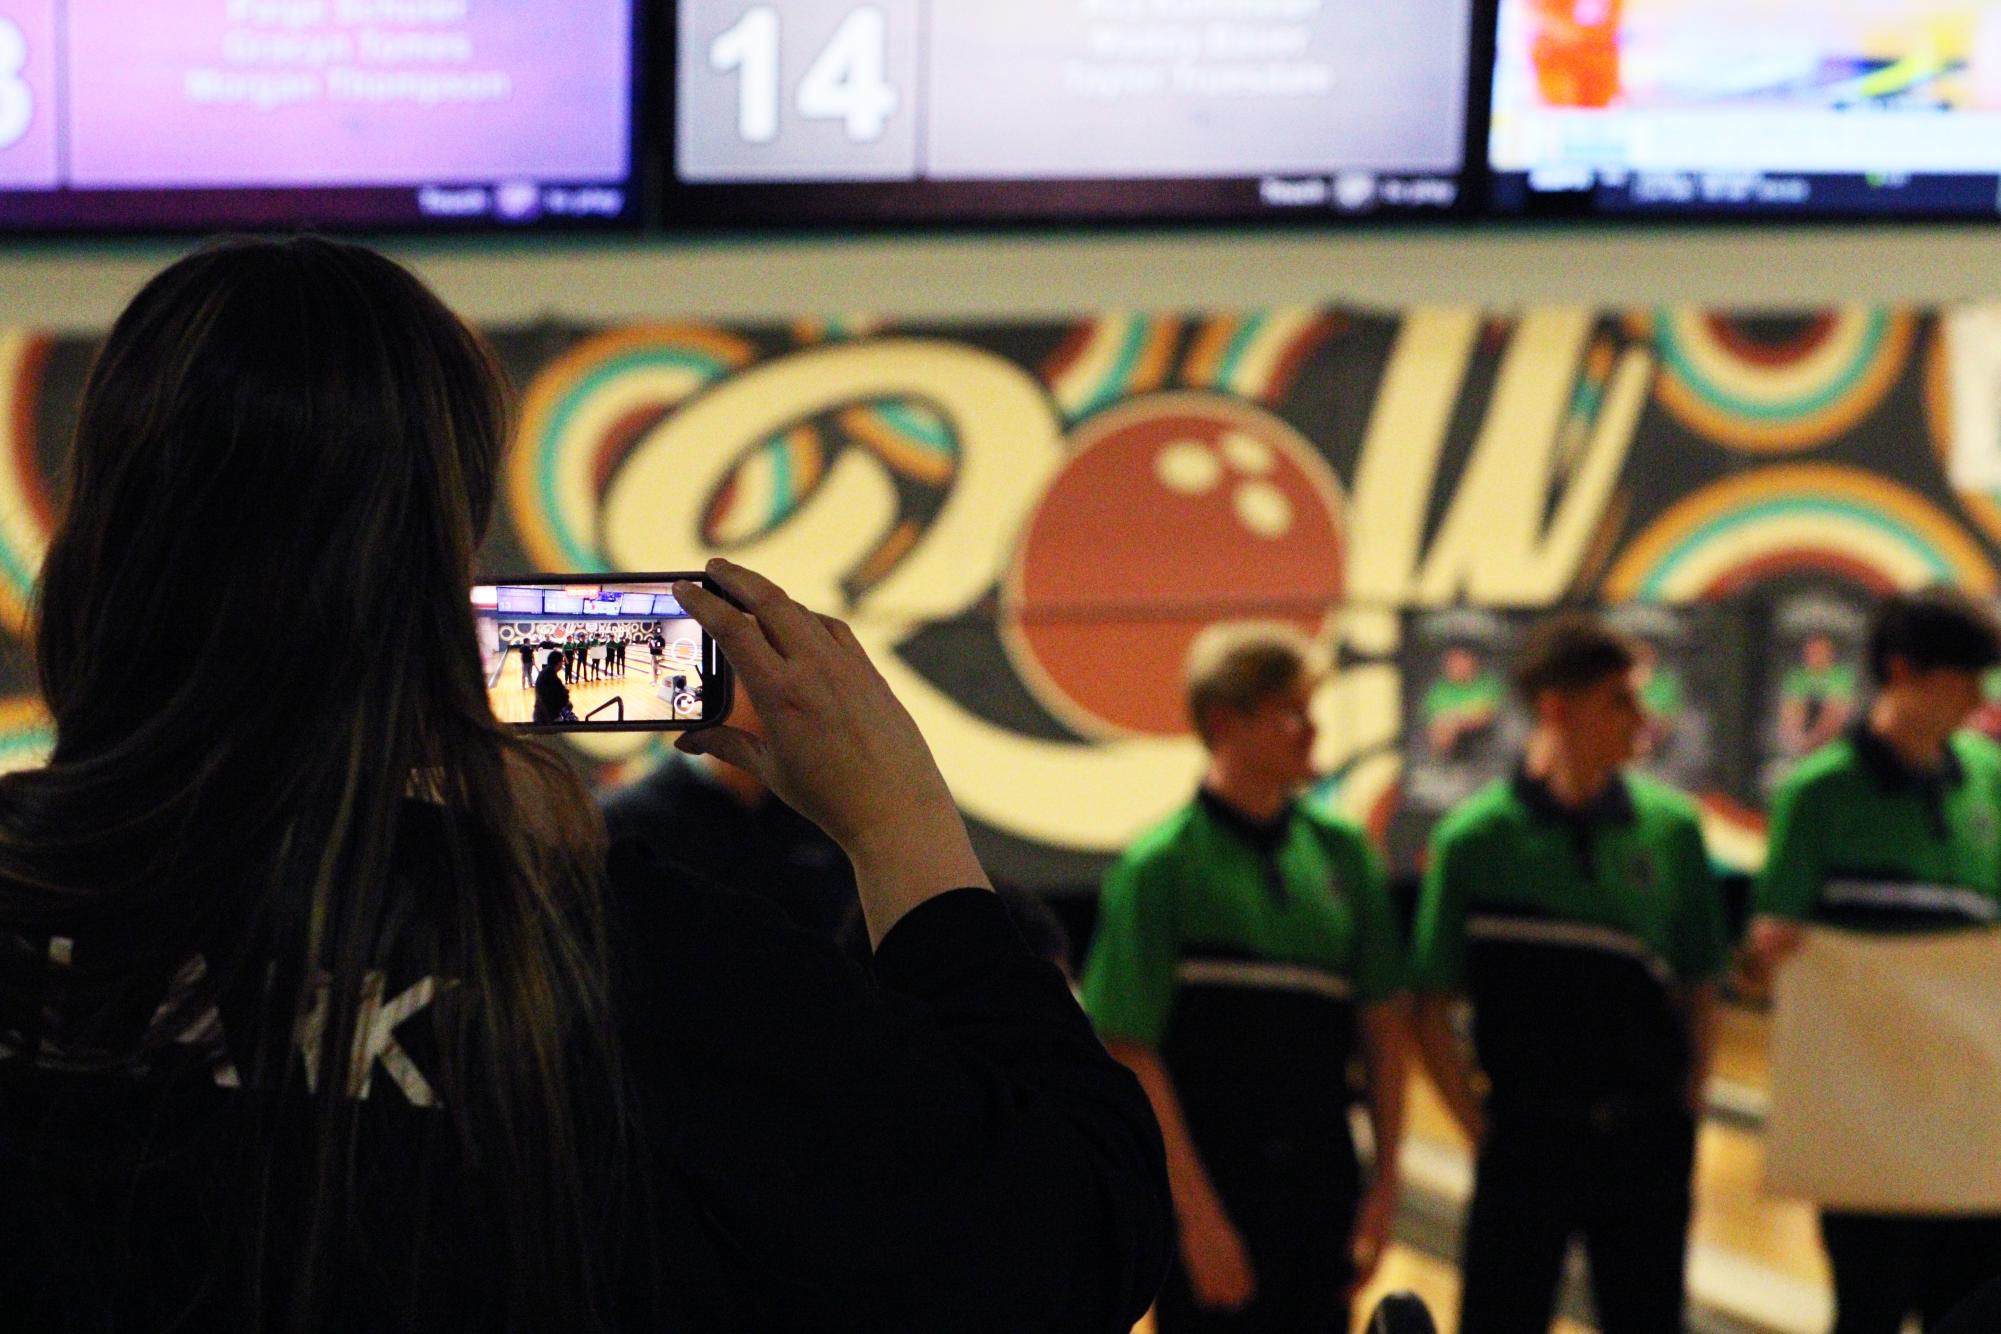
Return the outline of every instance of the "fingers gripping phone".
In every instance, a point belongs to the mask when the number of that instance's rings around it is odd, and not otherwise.
[[[713,638],[682,607],[670,589],[675,582],[694,582],[724,597],[721,589],[700,572],[527,575],[478,584],[470,591],[486,689],[496,717],[520,730],[542,732],[685,730],[722,722],[731,713],[734,677]]]

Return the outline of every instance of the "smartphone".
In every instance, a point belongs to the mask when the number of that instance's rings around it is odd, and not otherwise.
[[[523,731],[586,732],[633,730],[684,730],[723,722],[732,710],[734,678],[716,643],[671,593],[674,582],[693,582],[723,595],[703,573],[535,574],[475,584],[471,594],[486,689],[497,718]]]

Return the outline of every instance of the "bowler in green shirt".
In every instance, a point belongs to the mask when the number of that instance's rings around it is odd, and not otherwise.
[[[1098,926],[1084,970],[1083,1000],[1108,1049],[1141,1077],[1163,1132],[1180,1235],[1179,1257],[1155,1308],[1159,1334],[1205,1331],[1347,1330],[1353,1293],[1371,1274],[1386,1247],[1396,1209],[1406,1067],[1401,1000],[1403,957],[1380,862],[1358,828],[1301,802],[1300,791],[1313,776],[1308,645],[1295,631],[1256,626],[1213,629],[1194,645],[1188,673],[1189,714],[1210,755],[1209,769],[1194,800],[1136,839],[1104,881]],[[1373,1134],[1375,1164],[1366,1186],[1349,1129],[1350,1069],[1358,1055]]]
[[[1764,983],[1802,945],[1805,924],[1877,934],[1992,929],[2001,923],[2001,746],[1960,729],[1983,699],[1983,676],[2001,660],[2001,632],[1986,609],[1955,589],[1938,587],[1887,598],[1875,612],[1868,638],[1868,668],[1876,690],[1854,725],[1801,762],[1775,794],[1766,863],[1756,885],[1749,966],[1753,982]],[[1838,1334],[1895,1334],[1913,1313],[1930,1329],[1982,1282],[2001,1272],[2001,1216],[1862,1212],[1828,1209],[1821,1213],[1821,1232],[1834,1278]]]
[[[1626,769],[1644,728],[1633,644],[1590,615],[1564,614],[1539,624],[1526,639],[1515,670],[1516,687],[1535,724],[1517,771],[1462,802],[1434,830],[1418,914],[1411,969],[1420,1053],[1444,1100],[1476,1146],[1475,1182],[1463,1251],[1462,1334],[1541,1334],[1550,1324],[1564,1258],[1573,1236],[1584,1243],[1603,1334],[1681,1334],[1696,1119],[1713,1044],[1717,981],[1728,959],[1723,904],[1705,853],[1696,806],[1680,792]],[[1462,1050],[1452,1018],[1462,998],[1472,1005],[1472,1059]]]

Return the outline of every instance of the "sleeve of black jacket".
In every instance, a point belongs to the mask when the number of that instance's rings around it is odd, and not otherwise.
[[[1979,1289],[1956,1308],[1937,1330],[1937,1334],[1990,1334],[2001,1327],[2001,1279],[1995,1279]]]
[[[658,1184],[660,1281],[678,1327],[770,1330],[1125,1331],[1142,1315],[1165,1273],[1174,1237],[1162,1142],[1143,1089],[1101,1046],[1058,970],[1028,952],[994,894],[970,889],[942,895],[909,912],[880,945],[871,978],[827,942],[794,928],[766,902],[699,884],[623,844],[612,855],[623,973],[621,1009]]]

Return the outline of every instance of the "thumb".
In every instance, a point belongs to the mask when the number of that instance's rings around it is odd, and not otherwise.
[[[737,727],[721,725],[683,732],[675,743],[676,749],[687,754],[711,756],[765,781],[768,750],[762,738]]]

